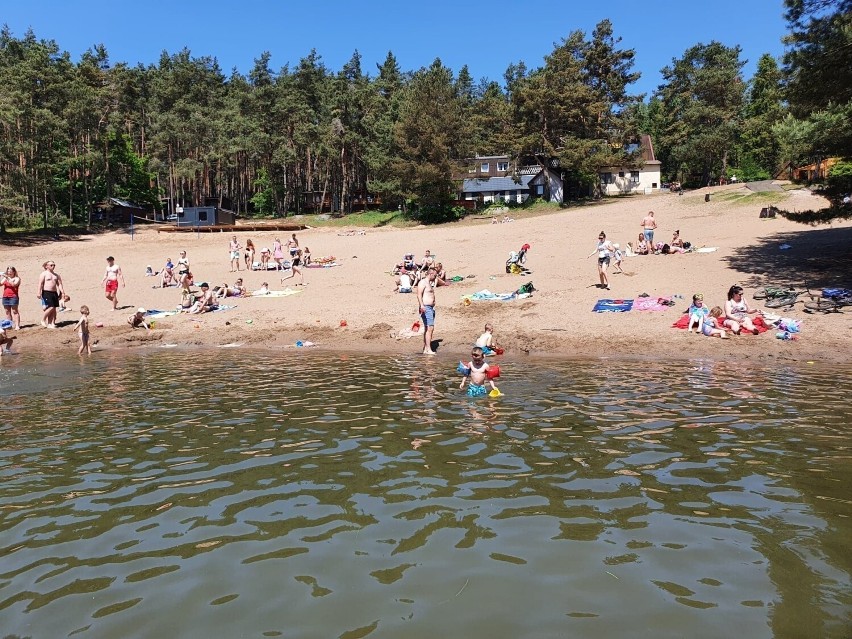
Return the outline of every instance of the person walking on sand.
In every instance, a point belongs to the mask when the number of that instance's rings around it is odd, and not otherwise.
[[[117,310],[117,292],[120,278],[122,286],[126,286],[120,266],[115,263],[115,258],[111,256],[107,258],[107,267],[102,282],[105,287],[105,297],[112,302],[112,311]]]
[[[424,328],[424,343],[423,354],[432,355],[436,352],[431,348],[435,319],[435,281],[437,277],[437,272],[434,267],[429,269],[426,276],[420,280],[417,286],[417,299],[419,307],[419,311]]]
[[[0,274],[0,284],[3,287],[2,300],[3,307],[7,318],[12,324],[13,330],[20,330],[19,297],[20,278],[14,266],[8,266],[4,274]]]
[[[607,268],[609,267],[611,256],[614,251],[614,246],[606,239],[606,235],[602,230],[599,235],[597,247],[587,256],[587,259],[597,253],[598,261],[598,270],[600,283],[597,287],[610,290],[607,274]]]
[[[38,297],[42,302],[44,309],[43,318],[41,322],[42,326],[49,328],[56,328],[56,320],[60,297],[64,295],[64,286],[60,275],[55,272],[56,263],[52,261],[48,261],[43,264],[44,271],[40,275],[38,287]]]
[[[231,272],[234,272],[235,268],[238,272],[240,269],[240,252],[242,248],[237,239],[237,235],[233,235],[229,245],[229,250],[231,266]]]
[[[654,232],[657,226],[653,211],[650,211],[642,220],[641,225],[643,229],[643,233],[646,241],[649,247],[653,247]]]

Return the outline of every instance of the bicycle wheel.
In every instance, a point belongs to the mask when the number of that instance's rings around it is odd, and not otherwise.
[[[793,306],[798,300],[798,295],[787,295],[789,296],[775,298],[767,300],[764,304],[767,308],[780,308],[784,307]]]

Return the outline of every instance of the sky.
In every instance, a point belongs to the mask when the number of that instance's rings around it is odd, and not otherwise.
[[[245,75],[264,51],[271,52],[270,68],[293,67],[314,48],[328,68],[338,72],[357,49],[362,57],[362,70],[372,76],[391,50],[404,72],[430,65],[436,57],[456,73],[466,64],[475,80],[486,78],[503,83],[503,74],[509,64],[523,61],[529,70],[543,65],[544,56],[573,31],[582,30],[589,38],[598,21],[609,18],[621,48],[636,50],[635,69],[643,77],[631,87],[632,92],[650,95],[662,81],[660,70],[695,44],[716,40],[728,46],[741,45],[745,78],[753,76],[758,58],[765,52],[780,58],[786,26],[783,16],[783,0],[659,0],[648,3],[632,0],[538,2],[471,0],[464,1],[307,0],[150,0],[130,3],[125,0],[0,0],[0,18],[18,39],[31,28],[38,39],[53,40],[77,62],[83,52],[97,44],[105,45],[112,63],[157,64],[162,52],[175,53],[187,47],[194,56],[215,56],[226,75],[234,68]]]

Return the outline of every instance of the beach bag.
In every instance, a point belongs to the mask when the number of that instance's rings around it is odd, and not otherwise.
[[[537,289],[535,289],[532,282],[527,282],[529,283],[524,284],[517,290],[517,294],[530,294]]]

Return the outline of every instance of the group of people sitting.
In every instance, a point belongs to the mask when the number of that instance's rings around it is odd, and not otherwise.
[[[426,249],[422,262],[416,263],[413,253],[407,253],[403,256],[403,260],[394,266],[392,273],[395,277],[395,283],[394,292],[405,293],[411,293],[423,277],[428,273],[429,269],[434,267],[437,271],[436,286],[445,285],[449,283],[446,271],[442,263],[436,261],[430,250]]]
[[[699,293],[693,294],[692,303],[688,311],[689,319],[687,330],[713,337],[728,338],[728,331],[739,336],[743,329],[755,335],[760,332],[750,316],[763,314],[759,310],[750,308],[743,295],[742,287],[735,285],[729,288],[724,308],[717,306],[709,308],[705,305],[703,295]]]
[[[682,239],[679,230],[674,231],[672,240],[668,243],[657,242],[656,244],[650,244],[643,233],[639,233],[636,244],[628,242],[628,246],[629,252],[635,255],[665,254],[684,253],[691,249],[691,243]]]

